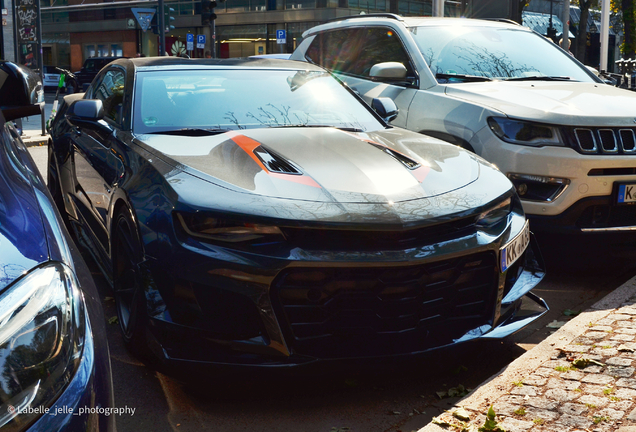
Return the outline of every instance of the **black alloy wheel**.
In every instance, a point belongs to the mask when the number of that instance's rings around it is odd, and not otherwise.
[[[147,343],[145,337],[145,327],[147,319],[145,295],[139,268],[139,264],[142,260],[142,252],[136,227],[128,210],[123,208],[115,218],[113,248],[113,272],[114,294],[120,328],[126,348],[140,358],[145,359],[147,352]]]

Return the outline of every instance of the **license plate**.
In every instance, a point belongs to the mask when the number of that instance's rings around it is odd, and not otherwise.
[[[617,203],[620,204],[628,203],[632,203],[636,202],[636,184],[619,184],[618,186]]]
[[[524,227],[520,233],[511,241],[502,248],[500,250],[500,255],[501,273],[505,272],[524,252],[530,242],[529,222],[527,220]]]

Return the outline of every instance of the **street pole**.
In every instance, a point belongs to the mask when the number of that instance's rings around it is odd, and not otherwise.
[[[562,41],[562,48],[567,51],[569,51],[569,22],[570,0],[564,0],[562,22],[563,22]]]
[[[158,21],[157,19],[159,30],[159,55],[164,57],[166,52],[165,45],[165,19],[164,0],[158,0],[158,8],[157,12],[158,16]]]
[[[211,38],[212,50],[211,55],[212,53],[212,58],[217,58],[216,47],[216,31],[215,20],[212,20],[211,25]]]
[[[600,71],[607,71],[608,59],[609,31],[609,22],[610,0],[602,0],[601,21],[601,31],[600,40],[601,44],[600,63]]]
[[[433,17],[443,17],[444,15],[444,1],[446,0],[433,0],[433,5],[432,3],[433,8],[432,13]]]

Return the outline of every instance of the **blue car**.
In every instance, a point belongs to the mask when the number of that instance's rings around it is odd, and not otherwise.
[[[0,428],[4,431],[115,430],[112,381],[104,318],[99,297],[89,270],[75,246],[36,166],[11,120],[40,113],[43,94],[40,78],[27,69],[9,62],[0,62],[0,247]]]

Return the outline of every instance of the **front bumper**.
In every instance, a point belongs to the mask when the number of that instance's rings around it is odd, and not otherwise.
[[[292,261],[226,250],[195,243],[184,243],[181,247],[181,258],[173,259],[171,272],[159,261],[150,258],[142,266],[143,278],[150,282],[147,289],[149,324],[147,331],[148,345],[159,363],[158,368],[174,375],[185,371],[191,376],[192,368],[225,367],[248,369],[296,369],[322,364],[366,364],[389,359],[404,360],[413,358],[433,350],[484,337],[502,338],[519,330],[547,311],[545,302],[529,293],[544,277],[544,268],[534,237],[522,256],[504,272],[500,271],[498,250],[523,232],[524,218],[515,216],[506,234],[494,241],[478,234],[431,247],[395,252],[400,261],[388,260],[379,253],[332,254],[329,259],[317,260],[310,253],[297,251]],[[411,325],[408,316],[414,303],[418,309],[418,323]],[[436,290],[436,282],[443,293],[431,299],[426,294]],[[329,316],[325,319],[320,315],[325,309]]]
[[[636,218],[621,218],[625,220],[599,219],[593,221],[587,213],[595,210],[588,208],[597,204],[607,206],[603,211],[608,212],[610,206],[615,207],[615,184],[622,182],[636,182],[636,155],[598,155],[582,154],[569,147],[532,147],[505,143],[500,140],[486,127],[480,130],[470,143],[482,157],[496,165],[505,174],[536,176],[561,180],[565,180],[564,188],[552,200],[527,200],[520,194],[524,210],[529,219],[551,219],[550,225],[554,225],[558,231],[566,232],[571,231],[585,232],[587,228],[617,228],[631,226],[636,228]],[[543,224],[532,222],[533,229],[543,228]],[[553,190],[558,191],[559,183],[552,183]],[[537,183],[537,187],[548,188]],[[543,192],[547,196],[550,192]]]

